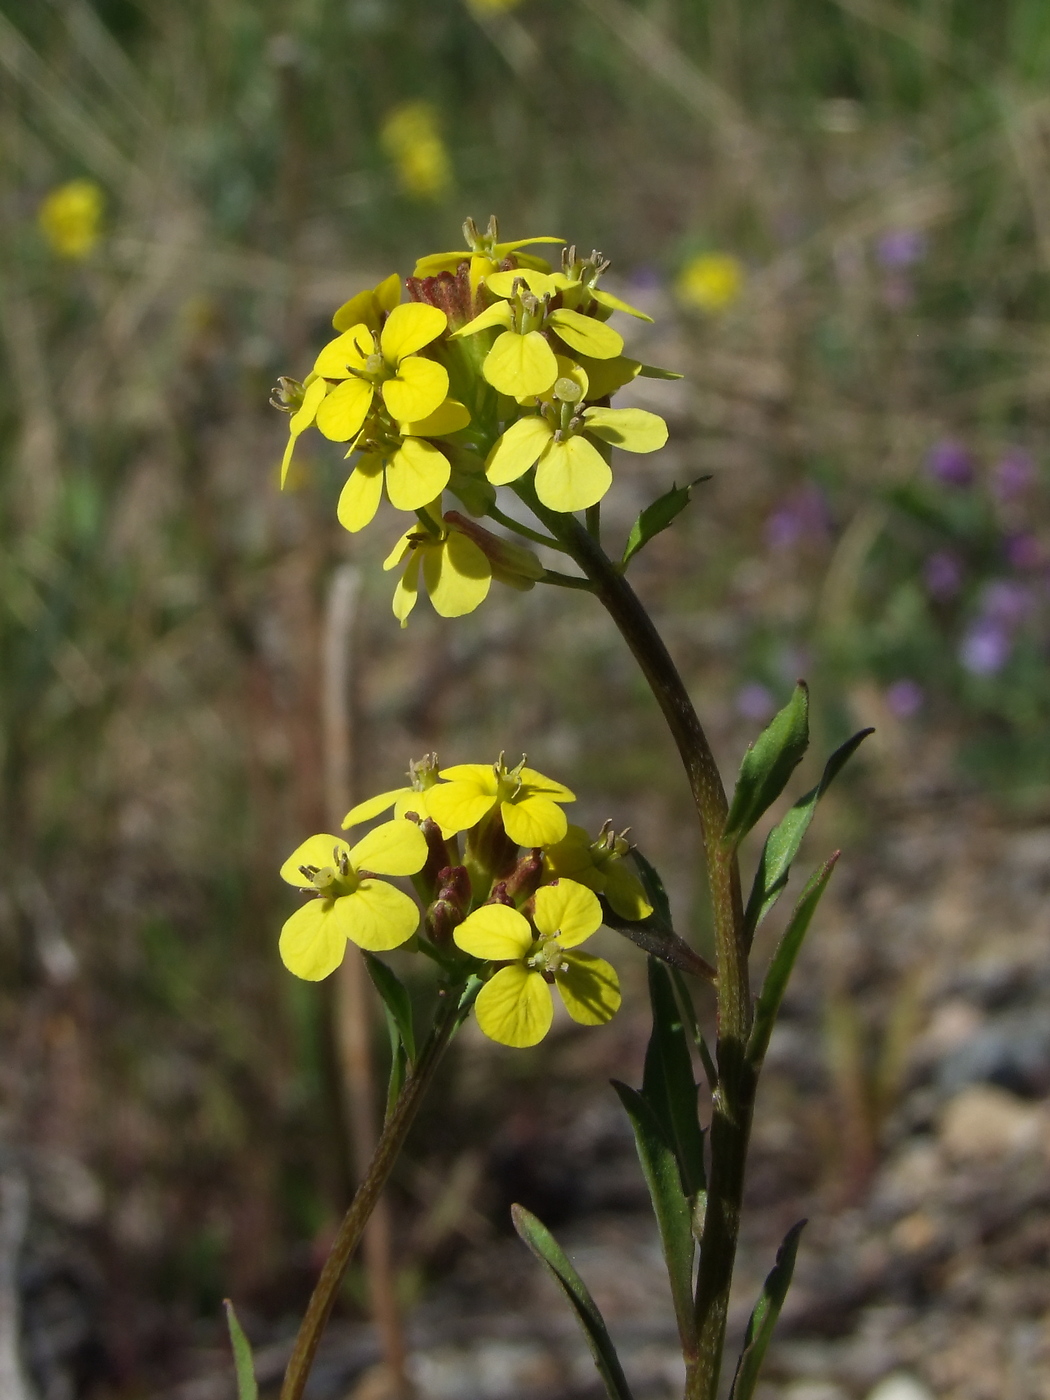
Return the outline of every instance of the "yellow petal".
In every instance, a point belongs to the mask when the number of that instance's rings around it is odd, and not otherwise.
[[[480,792],[476,783],[452,781],[435,787],[428,793],[428,806],[432,817],[444,828],[455,833],[472,828],[495,806],[496,796]]]
[[[374,297],[380,310],[389,313],[399,304],[401,297],[401,279],[396,272],[391,274],[374,288]]]
[[[396,819],[382,824],[365,835],[349,852],[350,865],[356,870],[364,869],[380,875],[405,876],[417,873],[425,864],[427,853],[426,841],[419,827],[414,823],[404,819]]]
[[[597,359],[608,359],[620,355],[623,349],[623,339],[618,333],[605,323],[572,310],[561,308],[551,313],[547,318],[547,324],[555,329],[560,338],[572,349],[584,355]]]
[[[333,315],[332,324],[337,331],[343,332],[363,323],[371,330],[378,332],[379,322],[375,307],[374,292],[369,288],[356,294],[342,305]]]
[[[586,431],[617,447],[636,453],[648,453],[659,449],[665,445],[668,437],[667,425],[659,415],[639,409],[620,409],[594,407],[585,409]]]
[[[420,550],[414,550],[407,563],[403,573],[396,586],[392,602],[392,610],[404,629],[407,625],[407,620],[416,603],[418,596],[420,557]]]
[[[455,250],[448,252],[428,255],[418,260],[415,265],[413,276],[419,278],[437,275],[443,271],[455,272],[460,264],[465,261],[469,261],[472,256],[470,250]]]
[[[529,470],[552,440],[553,428],[543,416],[533,415],[518,420],[498,439],[488,457],[485,468],[488,479],[494,485],[505,485],[517,479]]]
[[[451,338],[465,337],[496,326],[511,327],[513,320],[513,313],[511,308],[506,302],[501,301],[488,308],[468,323],[452,334]]]
[[[337,516],[341,525],[350,532],[356,532],[368,525],[375,516],[381,500],[383,477],[382,461],[379,457],[369,454],[361,457],[356,467],[342,488],[337,505]]]
[[[279,952],[284,965],[295,975],[305,980],[318,981],[326,977],[340,965],[345,955],[347,939],[339,919],[333,917],[335,908],[343,901],[315,898],[308,901],[285,922],[279,940]]]
[[[448,371],[436,362],[414,355],[401,359],[396,378],[385,381],[382,385],[382,396],[392,416],[399,421],[412,422],[425,418],[439,407],[448,393]]]
[[[504,905],[485,905],[468,916],[453,932],[454,941],[462,950],[482,960],[509,961],[521,959],[530,949],[534,940],[529,923],[517,910]]]
[[[478,1024],[485,1035],[498,1043],[519,1048],[535,1045],[547,1034],[553,1019],[553,1002],[548,985],[539,973],[517,964],[500,970],[484,985],[474,1005]]]
[[[554,294],[558,289],[558,284],[554,277],[540,272],[524,268],[520,268],[501,272],[495,272],[485,278],[485,285],[493,294],[502,298],[511,297],[515,283],[520,280],[524,282],[530,291],[539,296]]]
[[[461,782],[474,784],[478,791],[487,795],[495,796],[498,790],[498,783],[492,764],[458,764],[439,770],[439,777],[444,780]]]
[[[404,533],[384,561],[382,566],[385,571],[389,571],[401,564],[412,547],[412,542],[416,532],[415,527]]]
[[[579,1024],[595,1025],[607,1023],[620,1007],[621,997],[617,973],[611,965],[604,960],[586,953],[573,953],[566,956],[567,968],[555,974],[556,984],[569,1015]]]
[[[361,379],[350,378],[337,385],[325,398],[317,412],[317,428],[332,441],[347,442],[360,431],[371,404],[374,391],[373,385]]]
[[[453,532],[446,541],[443,548],[427,551],[423,561],[424,581],[434,609],[439,615],[451,618],[465,615],[478,607],[488,594],[491,584],[492,571],[488,559],[474,542],[461,533]]]
[[[590,835],[581,827],[569,823],[566,836],[560,841],[547,848],[544,853],[544,867],[553,877],[568,877],[595,888],[592,876],[599,873],[594,865],[590,847]]]
[[[345,840],[336,836],[320,834],[309,838],[298,846],[282,865],[279,873],[282,879],[294,886],[304,889],[314,889],[312,881],[301,873],[301,866],[310,866],[320,869],[337,864],[340,856],[349,854],[349,847]]]
[[[448,398],[424,419],[414,422],[405,422],[400,425],[402,434],[424,437],[443,437],[459,431],[469,425],[472,416],[465,405],[454,399]]]
[[[556,937],[560,946],[570,948],[582,943],[600,927],[602,920],[601,906],[595,893],[580,883],[569,879],[560,879],[553,884],[541,886],[536,892],[534,922],[540,933],[548,937]]]
[[[391,365],[398,365],[401,360],[426,346],[441,334],[447,326],[447,314],[439,308],[420,303],[405,303],[395,307],[391,312],[381,332],[380,345],[385,360]]]
[[[566,512],[582,510],[598,502],[608,490],[612,482],[612,471],[594,446],[581,436],[574,436],[559,442],[552,442],[538,465],[535,483],[537,494],[542,503],[552,510]]]
[[[541,394],[551,387],[557,377],[557,361],[553,350],[540,332],[533,331],[523,335],[507,330],[496,339],[483,364],[483,376],[499,392],[515,398]]]
[[[603,289],[595,289],[591,288],[591,296],[602,305],[613,310],[619,310],[644,321],[652,323],[653,319],[650,315],[636,308]]]
[[[520,248],[537,244],[553,244],[562,245],[566,242],[564,238],[549,236],[537,236],[524,239],[497,243],[492,251],[499,262],[509,254]]]
[[[318,355],[314,365],[314,372],[323,378],[332,379],[346,379],[351,368],[359,370],[364,368],[366,357],[374,351],[373,335],[365,324],[357,324],[327,344]]]
[[[648,918],[653,912],[653,906],[649,903],[640,880],[619,860],[608,865],[605,871],[605,887],[602,892],[615,912],[623,918],[638,921]]]
[[[610,359],[603,360],[580,356],[581,364],[588,376],[587,399],[594,400],[605,398],[614,394],[617,390],[637,377],[642,368],[641,362],[621,355]]]
[[[341,824],[344,830],[353,826],[369,820],[374,817],[391,808],[402,794],[413,790],[402,787],[398,789],[382,793],[356,805],[349,811]]]
[[[387,883],[377,880],[365,880],[353,894],[335,902],[346,936],[359,946],[370,951],[385,951],[399,946],[412,936],[419,924],[419,910],[411,898]]]
[[[574,793],[565,786],[526,766],[522,766],[519,772],[520,781],[530,794],[540,793],[559,801],[571,802],[576,800]]]
[[[280,484],[283,490],[291,462],[295,444],[299,435],[315,421],[317,411],[328,390],[328,385],[324,379],[317,378],[306,388],[301,406],[289,419],[289,437],[282,463]]]
[[[423,508],[446,486],[452,471],[447,458],[437,447],[419,438],[410,437],[405,439],[388,464],[386,472],[386,487],[389,500],[397,509],[411,511]]]
[[[547,797],[538,795],[525,797],[514,802],[504,801],[501,808],[505,828],[512,841],[524,847],[533,847],[553,844],[564,838],[567,828],[567,819],[562,809]]]

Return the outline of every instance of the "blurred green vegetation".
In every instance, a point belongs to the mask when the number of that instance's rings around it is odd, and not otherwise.
[[[652,707],[605,624],[574,596],[493,597],[464,624],[420,616],[400,635],[378,565],[394,536],[393,517],[353,542],[333,522],[342,462],[314,444],[305,486],[282,498],[274,479],[286,425],[265,403],[278,373],[303,374],[342,300],[422,252],[458,244],[461,217],[497,212],[508,237],[557,232],[614,258],[614,272],[660,319],[638,342],[688,379],[644,402],[669,416],[673,447],[622,472],[607,515],[614,531],[669,482],[711,470],[687,518],[639,559],[635,572],[708,716],[726,766],[802,669],[814,680],[830,738],[859,721],[881,728],[868,791],[921,793],[978,782],[1029,811],[1048,799],[1046,435],[1050,232],[1050,17],[1042,0],[637,0],[527,0],[500,13],[452,0],[211,0],[152,7],[139,0],[2,0],[0,15],[0,892],[5,1133],[88,1164],[104,1184],[105,1205],[90,1223],[112,1259],[114,1305],[133,1309],[126,1376],[157,1351],[150,1290],[188,1323],[230,1288],[274,1313],[296,1304],[316,1241],[347,1191],[323,990],[292,985],[276,963],[276,936],[287,902],[274,873],[286,850],[324,822],[318,655],[327,577],[348,556],[362,561],[361,788],[388,787],[425,747],[474,762],[506,746],[578,788],[585,820],[612,815],[662,855],[679,909],[694,896],[686,801]],[[450,156],[451,180],[427,199],[404,191],[381,132],[399,103],[426,101]],[[76,177],[98,182],[106,201],[99,241],[86,258],[60,257],[36,219],[46,195]],[[710,315],[676,304],[675,281],[689,258],[730,252],[745,269],[738,299]]]

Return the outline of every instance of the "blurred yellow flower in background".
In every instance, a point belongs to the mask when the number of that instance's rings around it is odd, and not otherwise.
[[[436,110],[429,102],[419,101],[402,104],[392,110],[383,124],[380,135],[382,147],[395,166],[400,184],[405,192],[417,198],[428,199],[440,197],[452,183],[451,162],[439,129]]]
[[[701,253],[686,263],[679,276],[676,289],[679,299],[686,305],[703,311],[716,312],[726,309],[740,297],[744,282],[744,267],[740,260],[731,254],[717,253]]]
[[[505,12],[517,7],[521,0],[468,0],[468,7],[480,14],[492,14]]]
[[[61,257],[77,260],[87,257],[100,241],[104,199],[103,192],[99,185],[90,179],[82,178],[70,181],[55,188],[42,202],[38,211],[38,224],[51,249]]]

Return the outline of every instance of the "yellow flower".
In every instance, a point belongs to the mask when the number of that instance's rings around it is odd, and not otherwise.
[[[423,420],[395,425],[386,413],[376,414],[352,445],[351,450],[361,452],[355,468],[342,489],[337,508],[338,521],[350,532],[357,532],[372,521],[380,503],[384,482],[389,500],[398,509],[412,511],[421,509],[441,493],[450,479],[451,465],[443,452],[427,439],[445,437],[467,426],[470,421],[469,411],[457,400],[447,399]]]
[[[438,765],[436,755],[428,754],[422,761],[410,763],[409,785],[382,793],[354,806],[347,814],[342,823],[343,830],[369,820],[393,807],[395,818],[404,818],[408,812],[415,812],[421,820],[430,815],[427,805],[427,791],[438,783]]]
[[[566,837],[544,852],[544,870],[556,877],[569,877],[605,897],[615,913],[625,919],[637,921],[647,919],[654,909],[646,898],[642,883],[625,865],[623,859],[631,848],[625,835],[616,835],[607,822],[597,840],[592,841],[585,829],[575,825],[569,825]]]
[[[474,957],[504,963],[485,984],[474,1003],[479,1027],[490,1039],[515,1048],[533,1046],[545,1036],[553,1020],[552,984],[556,985],[569,1015],[581,1025],[605,1024],[616,1013],[621,1001],[617,974],[609,963],[592,955],[575,951],[602,923],[601,907],[595,895],[583,885],[564,878],[536,891],[531,925],[522,913],[506,905],[488,904],[473,912],[453,930],[455,944]]]
[[[512,841],[527,848],[551,845],[563,839],[569,825],[559,804],[575,801],[575,795],[566,787],[525,766],[524,758],[515,768],[507,769],[502,756],[494,765],[458,765],[439,771],[444,783],[433,789],[428,799],[431,815],[445,828],[457,832],[472,828],[498,806],[505,831]]]
[[[332,319],[332,325],[338,332],[346,331],[359,324],[364,324],[372,331],[378,333],[386,316],[399,304],[401,297],[401,282],[397,273],[393,273],[374,288],[357,293],[337,310]]]
[[[83,259],[91,253],[100,240],[104,198],[101,188],[91,179],[75,179],[55,188],[43,201],[38,212],[39,227],[52,250],[60,256],[73,260]]]
[[[404,563],[405,568],[394,592],[393,611],[404,628],[418,598],[420,574],[435,611],[443,617],[459,617],[475,610],[487,596],[492,580],[492,567],[486,555],[473,540],[447,523],[438,524],[440,505],[436,502],[424,513],[431,518],[432,529],[422,523],[419,527],[404,534],[384,562],[383,568],[389,571]],[[430,814],[444,827],[448,824],[431,809]]]
[[[684,267],[677,282],[677,291],[680,300],[687,305],[703,311],[717,312],[725,309],[738,299],[743,287],[744,269],[741,261],[731,254],[703,253],[692,258]]]
[[[381,144],[395,166],[401,186],[408,194],[418,198],[430,199],[439,197],[451,184],[452,174],[450,159],[439,129],[436,112],[432,105],[422,100],[399,105],[388,115],[381,129]]]
[[[549,264],[539,257],[520,253],[520,248],[543,243],[563,244],[562,238],[542,236],[507,242],[498,242],[498,220],[491,215],[486,232],[482,235],[472,218],[463,224],[464,239],[470,244],[470,248],[425,256],[417,261],[413,275],[417,278],[433,276],[443,272],[455,273],[463,262],[469,262],[471,291],[475,291],[483,278],[496,271],[503,260],[512,255],[517,264],[549,272]]]
[[[287,920],[282,929],[279,946],[281,958],[290,971],[304,980],[321,980],[342,963],[348,939],[370,951],[384,951],[401,945],[413,934],[419,923],[419,911],[410,897],[375,876],[409,876],[421,870],[427,858],[427,842],[416,824],[396,819],[380,825],[352,847],[339,837],[316,835],[301,844],[282,866],[280,874],[286,882],[316,895]]]

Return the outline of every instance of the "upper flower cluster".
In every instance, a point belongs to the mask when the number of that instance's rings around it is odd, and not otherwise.
[[[271,402],[291,415],[280,481],[286,483],[297,439],[310,426],[345,449],[355,463],[338,499],[337,516],[348,531],[358,532],[373,520],[384,494],[392,506],[417,516],[387,560],[386,568],[404,567],[393,607],[403,626],[417,596],[420,574],[437,612],[454,617],[479,606],[493,578],[525,590],[546,576],[536,555],[474,522],[487,516],[533,540],[538,537],[499,509],[496,489],[507,486],[550,512],[571,513],[595,507],[612,485],[612,447],[643,454],[657,450],[668,439],[664,419],[643,410],[612,408],[611,397],[638,375],[677,377],[625,355],[623,336],[608,322],[615,313],[652,319],[598,285],[609,264],[598,252],[579,258],[574,248],[563,249],[559,272],[526,248],[565,240],[544,236],[501,243],[495,218],[482,233],[470,219],[464,226],[467,248],[422,257],[405,283],[395,274],[341,306],[332,320],[337,336],[324,346],[304,382],[282,377]],[[443,504],[446,491],[458,500],[472,520]]]
[[[513,1046],[533,1045],[547,1033],[553,1017],[552,987],[556,987],[571,1017],[581,1024],[602,1024],[614,1014],[620,1003],[618,978],[608,962],[577,950],[603,923],[602,897],[620,918],[644,920],[653,912],[639,880],[624,863],[630,844],[607,825],[594,841],[583,828],[569,824],[563,809],[575,796],[567,787],[520,763],[508,768],[502,756],[495,764],[440,767],[432,756],[410,767],[409,784],[358,804],[344,818],[344,830],[394,811],[353,846],[339,836],[316,835],[301,844],[281,867],[282,878],[313,896],[284,923],[279,952],[289,970],[307,980],[322,980],[341,963],[349,940],[372,952],[403,946],[417,934],[436,960],[462,966],[464,959],[477,959],[485,982],[475,1005],[480,1028],[492,1039]],[[423,907],[384,878],[409,876]]]

